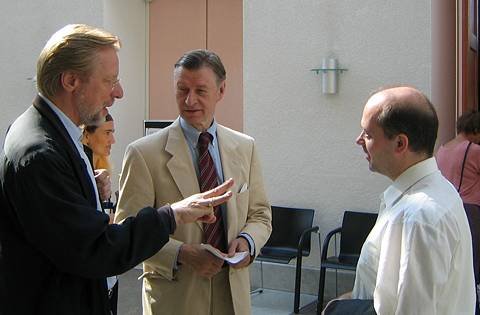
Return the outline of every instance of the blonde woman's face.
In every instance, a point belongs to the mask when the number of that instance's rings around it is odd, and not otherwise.
[[[92,150],[94,154],[105,157],[109,156],[111,153],[111,147],[115,142],[114,134],[115,130],[113,121],[107,121],[99,127],[92,133],[86,133],[85,135],[86,143]]]

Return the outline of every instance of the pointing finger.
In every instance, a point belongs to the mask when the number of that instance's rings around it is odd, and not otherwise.
[[[207,204],[211,204],[214,207],[221,204],[225,203],[227,201],[232,197],[233,193],[230,191],[227,192],[220,196],[212,197],[209,199],[208,200]]]
[[[208,198],[216,196],[222,195],[226,192],[232,187],[234,183],[233,179],[230,178],[222,184],[208,191],[207,191],[203,194],[203,198]]]

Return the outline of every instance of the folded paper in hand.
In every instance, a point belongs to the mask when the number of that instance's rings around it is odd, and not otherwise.
[[[249,252],[245,251],[246,252],[237,252],[233,257],[223,256],[221,252],[220,251],[209,244],[202,244],[203,249],[204,248],[215,256],[225,261],[230,264],[236,264],[243,260],[248,254],[249,256]]]

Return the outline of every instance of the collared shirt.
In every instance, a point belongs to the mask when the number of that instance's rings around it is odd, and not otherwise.
[[[191,153],[194,166],[197,174],[197,178],[199,178],[199,167],[197,162],[199,157],[198,148],[197,150],[198,139],[201,132],[196,129],[185,121],[184,119],[180,117],[180,125],[183,131],[189,148]],[[211,126],[206,131],[211,134],[213,138],[211,142],[208,147],[209,152],[214,162],[215,167],[217,172],[217,177],[219,185],[224,182],[223,172],[222,167],[218,145],[217,132],[217,124],[215,120],[214,120]]]
[[[66,129],[79,154],[80,154],[87,169],[87,172],[92,183],[95,192],[97,208],[98,211],[103,212],[101,205],[98,191],[94,175],[94,173],[89,160],[83,149],[83,145],[81,141],[82,136],[82,132],[80,128],[54,104],[49,99],[45,97],[41,94],[39,95],[47,104],[54,112],[60,120]],[[112,289],[115,284],[117,280],[116,276],[107,278],[108,289]]]
[[[399,314],[469,314],[474,314],[475,298],[475,288],[473,271],[471,237],[468,223],[461,200],[456,191],[440,173],[434,158],[429,158],[410,167],[395,180],[383,193],[380,211],[375,225],[363,245],[357,267],[356,276],[352,297],[359,299],[373,299],[376,312],[380,315]]]
[[[197,178],[199,178],[199,167],[197,162],[199,157],[199,154],[197,146],[199,136],[201,132],[196,129],[181,117],[179,119],[180,125],[182,129],[186,139],[186,141],[191,153],[194,166],[197,174]],[[211,134],[213,138],[211,142],[208,147],[209,152],[213,160],[217,173],[218,183],[220,184],[224,182],[224,178],[219,149],[218,143],[217,132],[217,123],[214,118],[213,124],[206,130]],[[244,237],[249,244],[250,248],[250,255],[255,256],[255,247],[254,242],[250,235],[246,233],[240,233],[240,236]],[[224,203],[221,207],[225,207]]]

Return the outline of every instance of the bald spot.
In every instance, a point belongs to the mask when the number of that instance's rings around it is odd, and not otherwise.
[[[427,99],[421,92],[416,89],[411,87],[402,86],[398,87],[388,88],[377,93],[372,96],[372,98],[381,98],[383,101],[377,103],[377,105],[382,105],[382,109],[385,109],[387,106],[391,108],[395,107],[399,107],[403,109],[414,109],[419,111],[423,111],[427,115],[432,113],[432,110]],[[376,100],[380,101],[379,99]]]

